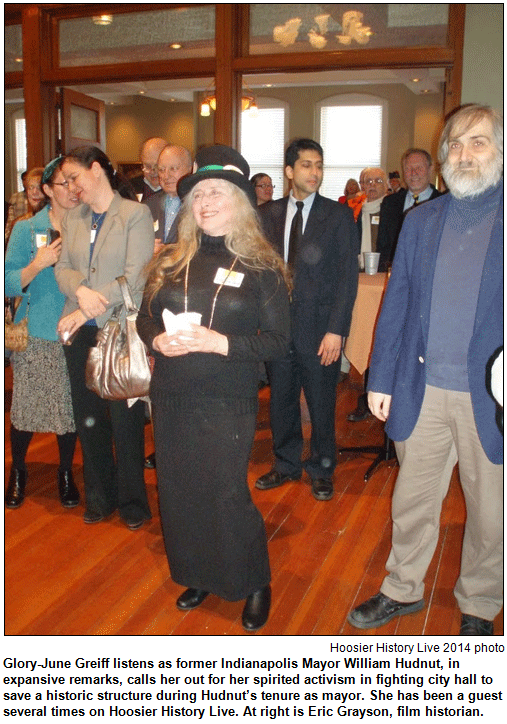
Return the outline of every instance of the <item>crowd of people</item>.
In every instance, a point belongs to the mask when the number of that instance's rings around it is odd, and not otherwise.
[[[94,146],[80,147],[25,175],[26,203],[13,197],[6,229],[6,295],[20,299],[15,319],[29,318],[27,350],[12,353],[13,393],[10,430],[13,460],[5,500],[8,509],[22,506],[28,486],[25,457],[34,432],[56,433],[60,456],[57,484],[62,507],[77,507],[80,497],[71,472],[77,436],[83,452],[84,523],[97,524],[117,511],[128,529],[137,530],[151,517],[142,467],[156,468],[162,529],[172,579],[186,588],[175,604],[184,612],[199,606],[210,593],[230,601],[245,599],[242,621],[247,632],[260,629],[268,620],[271,598],[269,558],[264,523],[247,486],[247,470],[255,431],[260,365],[267,363],[274,464],[254,485],[262,492],[308,475],[312,497],[323,503],[332,499],[337,452],[335,426],[336,391],[365,252],[378,252],[380,271],[392,269],[363,393],[348,420],[358,423],[374,413],[395,443],[400,468],[393,500],[393,543],[382,591],[350,612],[348,622],[359,628],[377,628],[395,617],[423,609],[424,578],[438,539],[440,507],[457,460],[467,508],[462,565],[455,593],[461,611],[463,635],[493,635],[493,620],[501,606],[502,473],[501,433],[486,379],[488,362],[502,345],[502,203],[503,136],[500,116],[487,106],[469,105],[449,116],[439,143],[439,161],[448,192],[443,195],[434,187],[435,166],[426,149],[410,148],[402,155],[401,174],[374,167],[363,168],[359,180],[349,179],[338,202],[319,195],[325,166],[323,149],[314,139],[295,139],[285,151],[285,171],[290,193],[274,201],[272,177],[262,172],[251,177],[248,163],[235,149],[219,145],[200,149],[196,155],[161,138],[149,138],[140,150],[142,176],[131,181],[121,178],[104,152]],[[155,363],[150,387],[156,453],[144,458],[145,402],[103,399],[86,387],[85,366],[98,334],[122,298],[117,278],[126,277],[139,312],[136,327]],[[300,394],[304,392],[311,423],[310,453],[304,460]],[[181,316],[180,328],[166,332],[164,310]]]

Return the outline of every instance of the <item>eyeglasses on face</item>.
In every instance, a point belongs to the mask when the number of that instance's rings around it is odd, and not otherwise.
[[[376,185],[382,185],[385,183],[384,179],[380,178],[375,178],[377,179],[365,179],[363,183],[367,186],[375,184]]]
[[[158,168],[155,164],[154,166],[143,164],[142,167],[142,171],[146,172],[147,173],[151,173],[155,174],[158,173]]]
[[[256,187],[256,188],[260,188],[264,189],[268,188],[275,189],[275,185],[270,183],[265,183],[261,184],[257,184]]]

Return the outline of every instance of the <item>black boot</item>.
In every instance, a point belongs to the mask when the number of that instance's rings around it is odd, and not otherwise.
[[[5,502],[6,507],[13,509],[20,507],[24,501],[27,476],[26,470],[22,470],[14,468],[11,468],[8,486],[6,493]]]
[[[261,628],[267,621],[269,614],[271,599],[271,589],[269,585],[264,588],[260,589],[247,597],[242,616],[242,624],[245,630],[250,631],[255,631]]]
[[[72,471],[70,469],[58,472],[58,486],[61,505],[66,508],[72,508],[78,505],[80,498],[78,490],[74,482]]]

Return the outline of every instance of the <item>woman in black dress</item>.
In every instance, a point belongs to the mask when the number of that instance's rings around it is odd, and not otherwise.
[[[230,601],[246,599],[242,620],[245,630],[257,630],[267,621],[270,604],[270,572],[263,518],[253,503],[247,483],[247,468],[255,431],[259,361],[283,356],[287,349],[289,336],[289,302],[283,262],[262,235],[255,210],[256,200],[246,160],[230,147],[214,146],[203,154],[199,171],[180,180],[178,194],[184,199],[177,243],[168,247],[151,262],[143,303],[137,322],[140,334],[156,358],[150,393],[153,408],[160,508],[166,548],[172,579],[187,588],[175,603],[182,611],[196,608],[210,592]],[[162,314],[165,309],[175,314],[186,312],[202,314],[200,323],[176,324],[176,332],[166,333]]]

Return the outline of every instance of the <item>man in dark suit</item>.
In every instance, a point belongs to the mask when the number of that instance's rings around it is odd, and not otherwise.
[[[151,196],[161,189],[159,182],[157,162],[161,151],[168,143],[164,139],[157,137],[153,137],[146,140],[141,147],[140,156],[142,167],[142,175],[129,180],[139,201],[144,202]]]
[[[273,469],[257,481],[256,488],[266,490],[299,479],[304,468],[312,480],[312,493],[317,500],[329,500],[333,494],[333,473],[336,461],[335,420],[336,389],[342,341],[348,334],[353,306],[357,290],[358,272],[357,254],[358,240],[352,212],[348,207],[319,195],[318,190],[323,180],[323,151],[319,144],[309,139],[298,139],[290,144],[285,155],[286,174],[291,183],[291,195],[259,207],[260,214],[266,236],[293,269],[294,279],[291,308],[292,341],[289,356],[267,365],[271,389],[270,413],[275,461]],[[312,426],[310,457],[302,463],[303,435],[301,421],[300,398],[301,388],[304,392]]]
[[[488,393],[486,372],[491,356],[503,342],[503,128],[501,116],[487,106],[471,105],[462,107],[448,119],[440,138],[439,157],[449,193],[410,212],[405,220],[377,328],[368,384],[368,401],[373,414],[386,423],[386,432],[395,442],[400,467],[392,503],[393,530],[391,551],[386,566],[389,574],[382,583],[381,591],[353,610],[347,618],[351,624],[361,629],[377,628],[396,617],[423,609],[424,578],[438,542],[441,505],[447,491],[453,467],[457,461],[467,512],[459,576],[454,591],[462,615],[460,635],[493,635],[493,620],[502,607],[503,533],[502,513],[503,499],[502,436],[495,420],[495,402]]]
[[[383,271],[387,269],[393,258],[403,221],[408,210],[426,201],[434,199],[441,195],[430,182],[434,175],[434,166],[431,156],[427,151],[417,148],[410,148],[402,155],[402,166],[404,180],[408,188],[401,189],[396,193],[385,196],[380,207],[380,216],[377,240],[377,250],[380,254],[379,270]]]

